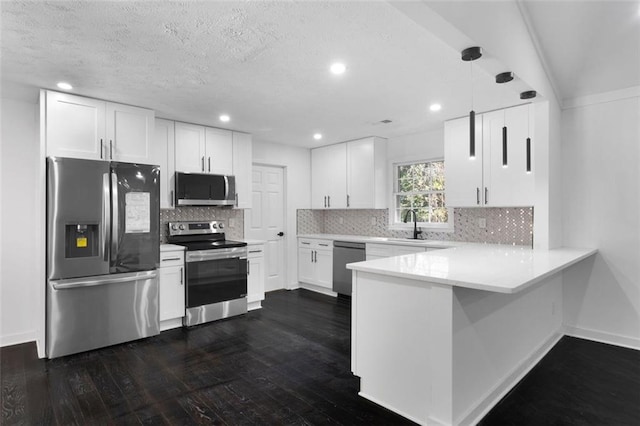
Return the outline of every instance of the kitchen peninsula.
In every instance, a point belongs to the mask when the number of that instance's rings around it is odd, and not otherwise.
[[[564,248],[543,250],[514,246],[468,244],[450,248],[350,264],[348,268],[353,270],[352,317],[352,372],[361,378],[361,396],[421,424],[474,424],[562,337],[562,270],[595,254],[597,250]]]

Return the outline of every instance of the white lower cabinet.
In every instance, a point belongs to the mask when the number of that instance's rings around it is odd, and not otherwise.
[[[184,247],[174,245],[164,244],[161,246],[159,276],[159,315],[161,331],[182,326],[182,318],[185,314],[185,294]]]
[[[298,243],[298,280],[302,287],[322,293],[336,295],[332,290],[333,281],[332,279],[333,271],[333,243],[331,240],[307,238],[299,238]]]
[[[247,296],[248,310],[260,309],[262,300],[265,298],[265,270],[264,247],[264,243],[254,243],[250,242],[248,245],[248,256]]]

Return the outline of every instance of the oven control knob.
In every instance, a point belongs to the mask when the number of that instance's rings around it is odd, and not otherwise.
[[[224,229],[224,224],[222,223],[219,224],[219,229]]]
[[[218,226],[217,223],[213,223],[212,226],[213,229],[217,229]]]
[[[171,228],[173,229],[171,230],[175,230],[174,231],[178,229],[178,226],[175,224],[173,224]]]
[[[186,227],[182,224],[180,224],[179,227],[180,230],[184,230],[185,228]]]

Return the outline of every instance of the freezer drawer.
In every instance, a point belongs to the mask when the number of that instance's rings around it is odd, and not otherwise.
[[[46,341],[47,357],[53,358],[85,351],[146,337],[159,334],[159,287],[157,270],[140,272],[61,280],[49,280],[47,286],[47,308]]]

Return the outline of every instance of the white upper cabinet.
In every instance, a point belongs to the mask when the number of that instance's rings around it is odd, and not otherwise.
[[[213,128],[187,123],[176,122],[175,142],[176,146],[176,171],[196,173],[225,174],[229,175],[233,173],[233,145],[232,132],[228,130]]]
[[[205,149],[205,128],[202,126],[179,122],[175,122],[175,170],[180,172],[205,173],[205,164],[206,160]]]
[[[312,208],[318,209],[371,208],[386,208],[386,197],[385,193],[386,185],[386,140],[375,137],[362,139],[313,149],[311,153],[312,167]]]
[[[154,112],[146,109],[125,105],[107,102],[106,105],[106,138],[108,141],[108,156],[111,160],[134,163],[149,163],[151,156],[151,147],[154,131]]]
[[[320,209],[329,208],[346,208],[346,179],[347,173],[346,144],[342,143],[313,149],[311,152],[312,184],[312,208]]]
[[[41,93],[46,99],[46,146],[47,156],[56,156],[99,160],[105,158],[105,123],[106,119],[105,112],[106,105],[104,101],[55,92],[47,91]]]
[[[175,135],[175,127],[173,121],[161,119],[156,119],[154,137],[152,147],[152,163],[160,166],[160,208],[165,209],[174,209],[175,167],[174,151],[175,147],[174,139]]]
[[[445,172],[446,204],[451,207],[475,207],[482,206],[493,207],[532,206],[534,202],[534,185],[533,174],[527,171],[527,157],[531,161],[532,151],[527,152],[527,137],[534,141],[533,134],[528,132],[534,128],[528,104],[476,116],[475,133],[475,158],[470,157],[469,117],[449,121],[445,123]]]
[[[386,175],[386,166],[387,147],[385,139],[373,137],[346,143],[347,149],[347,208],[366,209],[374,208],[378,209],[387,207],[387,197],[385,193],[387,186]]]
[[[207,161],[207,166],[206,173],[225,175],[229,175],[233,174],[233,139],[232,132],[228,130],[207,127],[205,131],[205,137]]]
[[[109,160],[150,164],[151,148],[154,126],[154,114],[152,110],[114,103],[62,93],[47,91],[43,94],[46,98],[46,146],[47,156],[57,156],[98,160]]]
[[[244,133],[233,132],[233,172],[236,182],[236,208],[252,208],[252,135]]]

